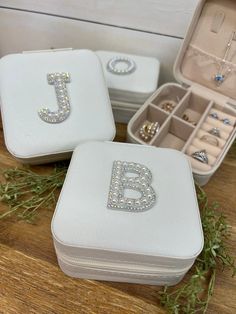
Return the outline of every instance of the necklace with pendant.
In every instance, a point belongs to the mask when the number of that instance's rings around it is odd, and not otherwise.
[[[232,71],[232,69],[229,65],[227,69],[226,70],[226,64],[232,45],[233,41],[236,41],[236,31],[233,31],[229,41],[227,44],[225,53],[221,63],[219,66],[219,69],[217,73],[215,74],[214,79],[214,80],[218,87],[219,86],[221,85]]]

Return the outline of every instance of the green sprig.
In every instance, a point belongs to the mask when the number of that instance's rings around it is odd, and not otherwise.
[[[3,172],[3,177],[5,178],[5,182],[0,184],[0,200],[8,205],[8,209],[4,212],[0,214],[0,220],[7,217],[14,215],[21,219],[32,222],[39,209],[52,206],[56,201],[56,192],[62,187],[66,173],[67,168],[63,166],[56,166],[52,173],[44,175],[38,174],[28,169],[8,169]]]
[[[169,288],[165,287],[160,293],[160,303],[167,309],[169,313],[177,314],[184,313],[192,314],[197,313],[206,313],[210,299],[213,293],[215,282],[217,268],[219,264],[223,271],[227,266],[232,272],[232,276],[234,276],[236,272],[236,268],[234,259],[230,254],[226,244],[225,244],[230,234],[230,227],[228,224],[224,215],[217,211],[218,205],[216,204],[209,205],[208,198],[202,189],[198,188],[198,199],[201,211],[201,215],[204,237],[204,247],[201,254],[197,259],[193,267],[191,275],[187,282],[176,288]]]

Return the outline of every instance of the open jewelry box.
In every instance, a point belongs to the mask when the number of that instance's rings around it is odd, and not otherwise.
[[[198,184],[202,185],[206,184],[222,162],[236,136],[236,24],[235,20],[236,12],[236,2],[232,0],[206,0],[199,3],[188,32],[176,61],[174,71],[176,78],[181,84],[168,83],[159,88],[145,103],[129,122],[128,129],[128,140],[131,142],[180,150],[188,156],[192,166],[195,179]]]

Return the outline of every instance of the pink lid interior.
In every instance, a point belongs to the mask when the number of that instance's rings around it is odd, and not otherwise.
[[[232,0],[207,0],[200,3],[196,11],[180,52],[177,58],[174,71],[177,79],[187,85],[198,84],[223,95],[231,98],[236,99],[236,10],[236,1]],[[223,82],[216,81],[216,76]]]

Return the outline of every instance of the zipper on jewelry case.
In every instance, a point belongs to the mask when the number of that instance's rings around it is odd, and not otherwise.
[[[133,272],[122,270],[117,270],[101,268],[93,268],[86,266],[76,265],[72,265],[69,263],[64,261],[59,258],[58,261],[62,269],[65,273],[69,274],[74,277],[75,273],[76,272],[80,273],[87,272],[87,274],[94,272],[98,275],[103,276],[115,276],[129,278],[135,279],[134,278],[140,279],[153,280],[167,280],[167,282],[162,284],[163,285],[168,285],[170,279],[172,280],[177,279],[178,281],[179,282],[187,272],[189,269],[186,270],[182,272],[177,273],[171,273],[167,271],[166,270],[161,272],[155,273],[136,272],[132,271]],[[70,269],[70,267],[77,267],[77,269],[75,270]],[[105,280],[104,277],[101,277],[100,280]],[[90,278],[88,277],[80,277],[83,278]]]
[[[145,278],[149,280],[154,278],[163,279],[169,280],[171,277],[171,279],[183,277],[187,272],[190,269],[188,268],[183,271],[179,272],[170,272],[169,270],[165,269],[161,270],[158,272],[145,272],[142,270],[138,271],[134,270],[130,270],[114,268],[98,267],[91,267],[90,265],[72,264],[67,261],[62,259],[58,257],[58,261],[62,269],[67,268],[67,273],[68,271],[73,274],[74,274],[75,270],[70,269],[70,267],[76,267],[78,272],[82,271],[83,272],[95,272],[98,274],[114,275],[125,276],[131,278],[140,278],[144,279]]]
[[[119,265],[114,265],[113,263],[90,260],[91,259],[85,259],[65,256],[57,251],[58,260],[59,259],[63,262],[72,266],[76,266],[88,269],[101,270],[110,271],[142,274],[159,275],[164,273],[167,272],[174,275],[179,275],[184,273],[187,272],[191,265],[182,269],[176,270],[170,269],[166,269],[158,267],[155,268],[146,266],[140,266],[127,264]]]

